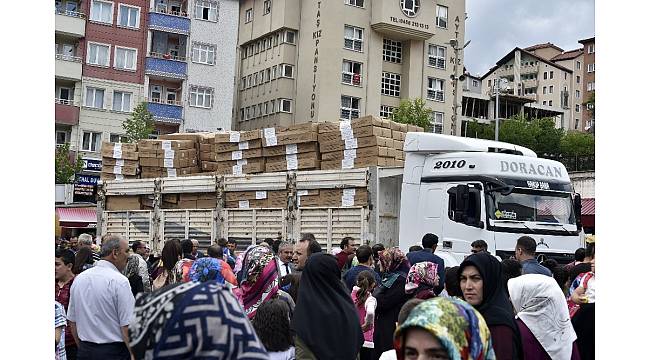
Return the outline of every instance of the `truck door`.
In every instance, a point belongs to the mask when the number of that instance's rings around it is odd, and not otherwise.
[[[485,205],[482,188],[479,184],[455,183],[447,183],[442,195],[444,200],[441,202],[442,224],[442,234],[439,234],[439,241],[438,248],[450,251],[458,255],[462,254],[463,256],[471,253],[471,247],[470,245],[473,241],[481,239],[488,243],[488,251],[494,252],[494,241],[493,234],[486,230],[485,221]],[[458,210],[458,199],[455,194],[460,186],[469,186],[469,191],[468,202],[465,206],[465,213],[461,215]]]

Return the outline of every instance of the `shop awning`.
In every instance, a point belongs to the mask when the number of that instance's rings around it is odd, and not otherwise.
[[[582,209],[582,215],[595,215],[595,198],[583,198],[581,199]]]
[[[96,223],[97,219],[97,214],[95,208],[81,208],[72,207],[68,208],[56,208],[56,212],[59,218],[59,222],[63,225],[65,223]]]

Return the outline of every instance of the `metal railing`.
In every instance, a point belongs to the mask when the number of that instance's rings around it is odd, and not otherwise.
[[[587,171],[595,171],[595,155],[581,155],[577,156],[573,155],[557,155],[555,156],[544,156],[547,158],[561,162],[566,168],[568,172]]]
[[[86,17],[86,15],[84,13],[75,11],[72,11],[60,8],[56,8],[55,11],[56,14],[68,16],[72,17],[76,17],[81,19],[85,19]]]
[[[154,52],[150,52],[148,56],[151,57],[160,59],[171,60],[186,62],[188,58],[181,56],[175,56],[168,53],[169,54],[165,54]]]
[[[81,63],[82,62],[82,58],[78,56],[69,55],[57,53],[55,56],[56,60],[61,60],[66,61],[77,62]]]
[[[153,103],[156,103],[170,105],[178,106],[182,106],[182,102],[177,100],[172,100],[157,98],[151,98],[146,101]]]
[[[56,104],[69,105],[73,105],[73,100],[57,98],[55,98],[55,102]]]
[[[362,82],[360,74],[350,73],[346,72],[342,72],[342,81],[343,83],[357,86],[361,86]]]
[[[157,9],[152,9],[150,12],[158,13],[163,14],[176,16],[181,17],[189,18],[188,12],[184,11],[174,11],[161,8],[160,9],[156,8]]]

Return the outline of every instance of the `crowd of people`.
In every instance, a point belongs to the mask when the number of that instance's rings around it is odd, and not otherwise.
[[[322,359],[326,360],[451,359],[589,360],[595,357],[595,242],[577,250],[573,262],[561,266],[556,260],[536,261],[536,241],[526,235],[518,239],[513,256],[503,260],[489,253],[487,242],[474,240],[471,252],[458,267],[446,267],[443,259],[435,254],[439,237],[427,233],[420,244],[406,253],[395,247],[360,245],[351,237],[343,238],[338,248],[327,253],[312,234],[306,233],[295,243],[268,238],[239,252],[235,240],[221,239],[201,253],[199,241],[191,239],[168,239],[157,257],[142,240],[130,243],[122,236],[108,234],[101,238],[101,246],[96,245],[92,236],[86,234],[57,245],[55,255],[55,359]]]

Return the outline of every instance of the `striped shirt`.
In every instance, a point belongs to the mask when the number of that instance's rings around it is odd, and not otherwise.
[[[56,346],[55,357],[56,360],[66,360],[65,343],[65,330],[67,326],[66,316],[64,307],[60,303],[55,301],[55,328],[62,327],[61,332],[61,336],[60,340]]]

